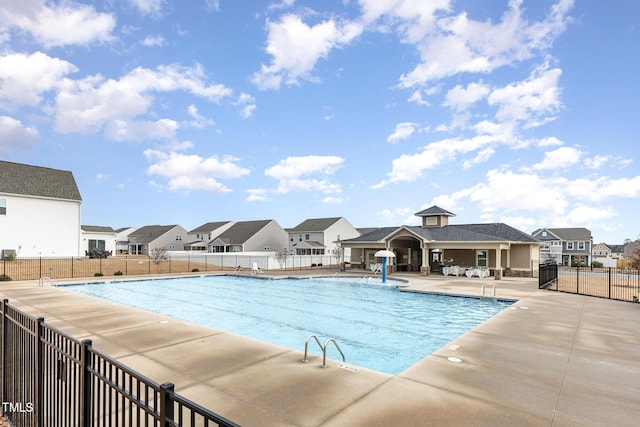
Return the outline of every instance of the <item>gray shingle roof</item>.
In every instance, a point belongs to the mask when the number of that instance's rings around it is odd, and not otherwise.
[[[212,231],[217,229],[229,223],[231,221],[221,221],[217,222],[209,222],[198,227],[188,232],[191,233],[203,233]]]
[[[128,238],[131,243],[136,244],[150,243],[177,226],[178,225],[168,225],[164,226],[158,225],[153,225],[149,226],[145,226],[129,234]]]
[[[251,221],[237,222],[215,239],[220,239],[227,244],[243,244],[273,220],[259,220],[257,221]]]
[[[554,236],[549,236],[545,237],[540,234],[544,231],[547,231],[558,237],[564,241],[589,241],[591,238],[591,231],[585,228],[545,228],[536,230],[531,234],[540,240],[555,240]]]
[[[535,243],[537,240],[528,234],[502,223],[489,223],[484,224],[449,225],[442,227],[424,228],[420,226],[402,226],[406,229],[427,240],[439,242],[473,242],[502,241]],[[379,242],[385,239],[389,235],[402,227],[382,227],[355,238],[346,240],[348,242]]]
[[[81,225],[81,229],[86,232],[110,233],[114,233],[116,232],[112,227],[106,226],[97,226],[85,225]]]
[[[0,161],[0,193],[23,195],[52,198],[65,200],[82,201],[81,196],[72,173],[67,171],[16,163]]]
[[[428,208],[415,214],[417,216],[442,216],[440,215],[447,216],[454,216],[456,215],[446,210],[434,205],[434,206]]]
[[[334,217],[332,218],[322,218],[308,219],[299,224],[295,227],[287,230],[289,232],[318,232],[327,230],[330,226],[334,224],[342,218],[340,217]]]

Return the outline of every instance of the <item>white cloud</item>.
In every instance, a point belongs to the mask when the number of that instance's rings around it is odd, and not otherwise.
[[[200,190],[218,194],[233,191],[221,183],[217,179],[236,179],[249,174],[249,170],[238,165],[239,159],[231,156],[224,156],[220,158],[213,156],[206,158],[196,155],[189,155],[172,152],[167,153],[161,151],[147,149],[144,153],[148,161],[152,163],[147,170],[148,175],[158,175],[167,181],[166,188],[172,191],[180,191],[189,192],[195,190]]]
[[[143,41],[142,40],[142,45],[146,46],[147,47],[160,47],[165,45],[166,43],[166,39],[160,35],[147,35]]]
[[[319,59],[327,57],[332,49],[339,48],[348,44],[362,32],[362,27],[355,23],[341,23],[334,20],[328,20],[312,26],[303,22],[300,16],[289,14],[283,17],[279,22],[267,22],[268,38],[266,51],[272,58],[270,65],[262,65],[260,70],[253,75],[252,80],[255,85],[262,89],[278,89],[282,83],[289,85],[299,85],[302,80],[311,81],[318,81],[312,74],[312,70]]]
[[[457,111],[466,111],[470,106],[484,98],[488,95],[490,90],[489,86],[481,83],[471,83],[465,88],[459,85],[458,85],[448,91],[446,95],[444,105],[449,107]]]
[[[252,116],[255,111],[257,107],[256,105],[256,101],[254,97],[246,93],[241,93],[233,104],[240,108],[240,113],[243,118],[248,118]]]
[[[397,124],[393,133],[387,138],[387,142],[394,144],[402,140],[409,138],[415,131],[418,124],[410,122],[403,122]]]
[[[322,199],[323,204],[324,203],[327,204],[339,204],[344,202],[345,200],[344,198],[340,197],[330,196],[328,196]]]
[[[5,107],[20,105],[36,106],[41,103],[44,92],[56,90],[62,78],[68,74],[78,71],[77,67],[66,61],[51,57],[41,52],[35,52],[31,54],[17,53],[8,53],[0,56],[0,105],[5,104]]]
[[[465,139],[447,139],[432,143],[426,146],[422,152],[417,154],[404,154],[392,161],[392,170],[387,174],[387,178],[379,183],[372,186],[373,189],[379,189],[391,183],[408,182],[412,182],[422,177],[423,171],[428,169],[432,169],[445,162],[452,161],[459,155],[486,148],[490,144],[496,142],[496,138],[489,136],[476,136],[476,137]]]
[[[326,156],[308,155],[310,156],[293,157],[289,157],[281,161],[276,165],[265,170],[265,175],[275,178],[279,181],[278,187],[276,191],[280,193],[288,193],[292,191],[310,191],[326,193],[341,193],[341,185],[329,182],[325,177],[333,175],[341,166],[345,162],[343,158],[336,156]],[[313,178],[303,178],[309,176],[317,176],[321,176],[321,179]]]
[[[595,155],[594,157],[585,159],[584,162],[585,166],[591,169],[597,169],[595,170],[602,168],[605,164],[610,162],[612,160],[611,156],[601,155]]]
[[[200,129],[213,126],[215,125],[215,120],[207,118],[199,114],[197,107],[191,103],[187,109],[188,114],[193,120],[189,121],[188,125],[195,128]]]
[[[147,120],[142,117],[148,115],[154,101],[152,94],[156,92],[184,91],[213,102],[218,102],[232,94],[231,90],[220,84],[206,84],[206,76],[201,66],[185,67],[174,65],[161,65],[154,70],[141,67],[136,68],[118,80],[106,79],[99,75],[91,76],[78,80],[66,79],[61,85],[56,101],[56,130],[62,133],[94,133],[104,129],[107,136],[120,140],[131,140],[138,141],[144,139],[144,132],[149,131],[148,138],[172,138],[178,126],[176,121],[171,119]]]
[[[554,170],[567,168],[577,164],[584,153],[576,148],[572,147],[561,147],[555,150],[546,152],[542,161],[534,165],[533,168],[537,170]]]
[[[38,139],[38,132],[36,128],[26,126],[20,121],[8,116],[0,116],[0,154],[10,149],[21,148],[25,148],[35,143]]]
[[[504,87],[495,89],[489,94],[488,103],[498,107],[496,118],[501,121],[526,121],[525,126],[537,126],[549,119],[540,121],[540,117],[554,114],[560,109],[561,105],[559,98],[559,79],[562,73],[560,69],[547,69],[546,63],[533,72],[527,80],[509,84]]]
[[[256,201],[268,201],[269,199],[267,195],[268,191],[267,189],[248,189],[247,192],[249,194],[245,200],[251,202]]]
[[[422,61],[413,70],[400,76],[400,84],[405,89],[462,73],[488,73],[499,67],[531,58],[537,52],[546,49],[557,35],[564,31],[568,21],[567,14],[573,4],[573,0],[562,0],[552,8],[552,13],[542,21],[530,23],[523,19],[520,8],[522,1],[514,0],[509,3],[509,9],[503,15],[500,21],[494,25],[491,21],[480,22],[469,19],[466,13],[438,18],[435,26],[438,30],[425,33],[422,39],[410,38],[406,41],[415,42]]]
[[[159,15],[162,13],[163,5],[164,7],[165,0],[129,0],[135,8],[137,8],[142,14]]]
[[[112,14],[96,12],[93,7],[69,1],[61,2],[63,4],[55,4],[42,0],[30,0],[32,1],[8,2],[3,2],[0,12],[0,23],[11,29],[16,29],[24,33],[30,34],[35,40],[47,48],[71,45],[86,45],[97,42],[108,42],[113,40],[112,32],[115,27],[116,21]]]

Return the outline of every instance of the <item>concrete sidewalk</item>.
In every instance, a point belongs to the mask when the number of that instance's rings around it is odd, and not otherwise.
[[[244,426],[398,426],[453,425],[494,426],[633,426],[640,417],[640,305],[539,290],[535,280],[506,278],[502,280],[434,277],[425,278],[399,274],[393,277],[408,279],[409,290],[477,296],[484,283],[486,295],[491,295],[495,286],[496,297],[520,300],[493,318],[450,343],[400,374],[393,376],[365,369],[340,369],[333,360],[329,369],[321,369],[321,356],[316,356],[307,364],[301,363],[303,348],[293,350],[75,293],[63,287],[39,287],[37,282],[0,282],[0,297],[9,299],[11,304],[35,316],[44,316],[47,322],[80,339],[91,338],[94,346],[158,382],[173,382],[180,394]]]

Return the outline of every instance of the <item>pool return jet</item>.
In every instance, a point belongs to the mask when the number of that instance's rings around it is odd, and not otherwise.
[[[386,284],[387,266],[387,259],[390,258],[395,258],[395,256],[394,252],[387,250],[379,250],[373,255],[376,257],[381,257],[382,259],[382,282]]]

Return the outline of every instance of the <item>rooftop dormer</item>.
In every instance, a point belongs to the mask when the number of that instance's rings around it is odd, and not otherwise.
[[[428,228],[443,227],[448,225],[448,218],[456,215],[437,206],[433,206],[415,214],[417,216],[422,217],[422,228]]]

